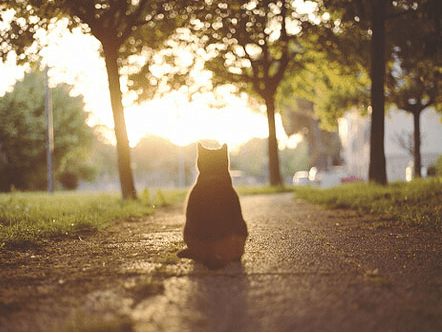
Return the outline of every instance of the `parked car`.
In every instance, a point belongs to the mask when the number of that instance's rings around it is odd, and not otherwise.
[[[336,186],[341,184],[341,179],[346,177],[348,176],[345,172],[341,171],[333,170],[330,170],[326,171],[320,171],[317,177],[319,181],[320,187],[326,188]]]
[[[325,171],[321,171],[317,174],[317,178],[320,186],[326,188],[340,185],[344,183],[348,183],[352,182],[363,181],[363,180],[353,175],[349,174],[340,167],[335,168],[330,170]]]
[[[310,185],[317,186],[319,186],[319,180],[318,178],[320,170],[316,167],[311,167],[309,171],[309,177]]]
[[[303,186],[310,185],[309,174],[309,172],[307,171],[299,171],[294,174],[292,183],[293,183],[294,186]]]
[[[357,182],[361,182],[364,180],[353,175],[351,175],[347,177],[341,179],[341,183],[346,183]]]

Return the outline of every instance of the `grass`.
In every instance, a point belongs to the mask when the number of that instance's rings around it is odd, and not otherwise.
[[[145,190],[137,201],[121,200],[121,194],[117,193],[83,192],[60,192],[52,194],[44,193],[28,193],[16,192],[5,194],[0,194],[0,248],[5,247],[37,245],[45,240],[63,237],[71,237],[86,232],[92,232],[101,229],[106,223],[110,223],[112,220],[146,216],[153,213],[155,206],[164,205],[185,199],[186,191],[171,191],[163,192],[158,190],[151,195]]]
[[[139,199],[135,201],[129,200],[121,200],[121,193],[89,192],[56,192],[52,194],[37,192],[16,192],[0,194],[0,248],[23,247],[37,245],[51,239],[74,237],[86,232],[93,232],[101,229],[107,224],[119,219],[139,218],[153,213],[156,207],[184,201],[189,189],[166,190],[154,189],[145,189],[137,194]],[[288,190],[276,187],[264,186],[238,187],[239,194],[251,194],[274,193]]]
[[[323,204],[330,208],[349,208],[371,213],[381,214],[389,218],[393,218],[398,219],[407,224],[431,228],[442,231],[442,178],[429,178],[427,179],[418,179],[411,182],[395,182],[385,187],[373,184],[359,183],[348,184],[328,189],[323,189],[307,187],[302,187],[296,188],[296,194],[297,198],[301,198],[316,203]]]
[[[265,194],[269,194],[287,192],[291,192],[294,190],[294,186],[284,185],[284,187],[277,186],[263,185],[252,185],[244,186],[246,185],[242,185],[240,186],[235,186],[235,188],[239,195],[248,195]]]
[[[73,237],[85,232],[93,232],[101,229],[107,224],[119,219],[139,218],[153,213],[155,207],[184,201],[189,189],[171,190],[145,190],[139,192],[139,199],[135,201],[122,200],[120,193],[82,192],[31,193],[19,192],[0,194],[0,248],[8,247],[37,245],[47,240],[65,237]],[[386,187],[370,184],[360,183],[348,184],[328,189],[305,187],[296,188],[297,197],[334,208],[349,208],[371,213],[381,214],[388,217],[398,219],[408,224],[428,227],[442,231],[442,178],[416,180],[408,183],[402,182],[393,183]],[[249,186],[237,186],[236,189],[240,195],[260,194],[293,191],[293,187]]]

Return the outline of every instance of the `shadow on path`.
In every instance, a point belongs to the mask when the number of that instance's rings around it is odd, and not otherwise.
[[[249,285],[248,278],[241,263],[232,263],[222,269],[211,271],[200,264],[191,262],[193,268],[184,276],[168,278],[164,283],[164,293],[141,302],[135,309],[133,313],[133,318],[136,323],[135,330],[140,331],[229,331],[260,330],[258,323],[252,323],[248,310],[248,297]]]

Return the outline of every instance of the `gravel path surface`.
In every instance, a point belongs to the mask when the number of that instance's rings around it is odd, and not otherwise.
[[[6,281],[0,293],[0,330],[46,330],[56,328],[95,330],[102,328],[143,331],[423,331],[442,331],[442,234],[403,226],[399,223],[347,210],[324,210],[312,204],[296,199],[290,194],[247,196],[241,198],[242,209],[250,233],[242,263],[232,263],[223,269],[211,271],[189,259],[178,259],[174,255],[183,245],[181,241],[184,219],[182,206],[159,211],[147,221],[127,222],[100,236],[92,236],[78,245],[90,266],[78,276],[69,280],[68,263],[62,273],[50,273],[55,259],[47,260],[45,268],[53,278],[37,277],[25,281],[29,296],[25,300],[14,280],[31,267],[23,259],[20,267],[12,264],[19,254],[3,251],[2,258],[7,258],[0,277]],[[52,282],[58,286],[40,295],[37,289]],[[102,251],[93,251],[93,257],[87,249],[95,246]],[[35,318],[53,318],[52,326],[45,320]],[[28,251],[20,258],[36,255]]]

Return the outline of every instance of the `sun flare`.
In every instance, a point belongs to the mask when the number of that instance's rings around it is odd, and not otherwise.
[[[201,103],[188,103],[179,105],[165,98],[147,103],[140,106],[131,107],[126,110],[126,121],[130,143],[133,147],[140,139],[148,133],[163,137],[178,145],[184,146],[202,139],[212,139],[227,144],[233,148],[248,141],[251,137],[267,137],[268,133],[265,115],[252,112],[241,100],[222,109],[212,109]]]

